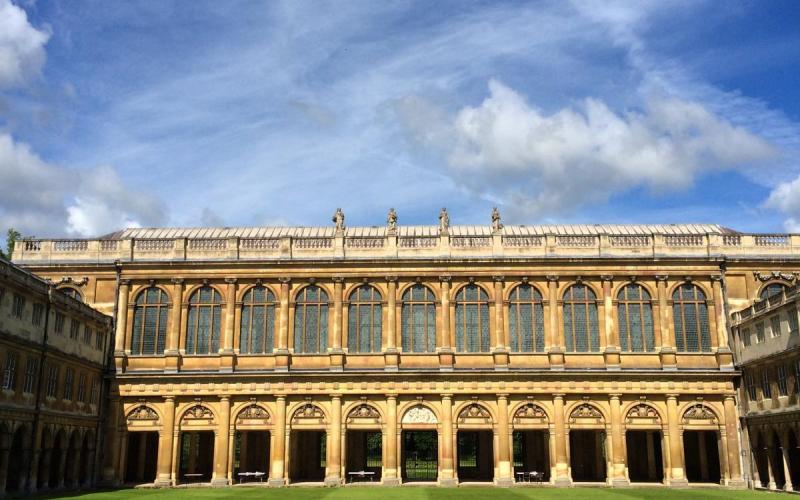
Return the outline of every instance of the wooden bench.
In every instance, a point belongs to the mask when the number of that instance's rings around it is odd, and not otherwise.
[[[239,479],[239,483],[247,482],[245,481],[249,478],[259,479],[259,482],[263,482],[263,478],[266,474],[265,472],[256,471],[252,472],[239,472],[238,475]]]
[[[371,483],[376,472],[366,471],[353,471],[347,473],[352,484],[354,478],[364,479],[368,477]]]
[[[204,475],[200,473],[187,473],[182,476],[188,481],[196,481],[202,479]]]

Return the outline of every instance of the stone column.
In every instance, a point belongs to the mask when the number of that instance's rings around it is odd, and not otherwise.
[[[496,345],[493,348],[493,353],[495,369],[500,370],[507,370],[509,362],[508,333],[505,329],[504,318],[504,302],[503,298],[504,280],[504,276],[493,276],[494,284],[494,325]]]
[[[556,275],[548,275],[548,306],[549,316],[548,327],[546,333],[546,348],[549,354],[549,360],[551,369],[560,370],[564,370],[564,345],[562,336],[559,327],[559,319],[561,318],[558,294],[558,281],[559,277]]]
[[[742,476],[740,458],[740,447],[738,433],[738,420],[736,404],[734,395],[726,395],[723,400],[725,424],[725,437],[727,445],[727,460],[729,471],[729,486],[742,487],[746,485]]]
[[[613,280],[613,276],[609,275],[602,275],[603,305],[603,318],[604,332],[600,332],[601,338],[601,344],[604,354],[606,369],[611,370],[616,370],[620,369],[620,344],[619,331],[614,322],[614,311],[612,290]]]
[[[173,438],[175,430],[175,398],[172,396],[166,396],[163,408],[163,419],[162,430],[159,434],[159,443],[157,463],[157,473],[155,483],[156,486],[170,486],[174,485],[171,473],[173,442]]]
[[[271,449],[271,462],[269,484],[271,486],[285,486],[285,465],[284,461],[286,441],[286,395],[277,395],[276,398],[274,437]]]
[[[441,286],[441,324],[442,326],[438,341],[438,349],[440,365],[440,370],[452,370],[454,361],[453,352],[451,345],[451,338],[453,326],[450,320],[450,311],[451,307],[450,302],[450,276],[440,276]]]
[[[341,444],[342,412],[342,403],[340,394],[333,394],[331,397],[331,422],[327,437],[328,448],[328,452],[325,482],[326,486],[337,486],[341,484],[341,469],[342,449]]]
[[[117,312],[115,336],[115,356],[120,357],[125,355],[125,350],[127,330],[127,318],[128,302],[130,291],[130,280],[126,279],[121,279],[119,283],[119,291],[117,307]]]
[[[789,492],[793,491],[793,486],[791,478],[789,452],[789,441],[787,432],[785,431],[781,433],[780,440],[780,447],[785,481],[783,490]]]
[[[509,426],[509,417],[508,394],[497,394],[498,410],[498,419],[497,423],[498,431],[498,477],[495,482],[500,486],[512,486],[514,483],[513,466],[512,462],[510,438],[511,430]]]
[[[718,363],[721,370],[734,370],[732,348],[729,344],[727,322],[727,316],[725,312],[724,301],[722,290],[722,275],[711,275],[713,290],[714,310],[716,327],[717,347],[716,354]]]
[[[767,488],[770,490],[777,490],[777,485],[775,481],[773,469],[773,455],[770,448],[766,449],[768,450],[764,450],[766,457],[768,476],[768,483]]]
[[[625,474],[626,462],[626,451],[624,447],[623,435],[624,431],[621,412],[621,394],[610,394],[611,426],[611,457],[612,469],[609,474],[612,486],[628,486],[629,482]]]
[[[557,486],[571,486],[571,481],[569,470],[569,465],[567,459],[567,437],[565,424],[564,405],[564,394],[554,394],[554,417],[555,439],[555,459],[556,457],[555,468],[556,476],[553,483]]]
[[[453,485],[457,484],[454,467],[453,433],[452,410],[452,394],[442,394],[442,417],[441,430],[442,434],[441,439],[442,445],[440,470],[439,475],[439,483],[442,485]]]
[[[672,370],[677,369],[676,351],[674,344],[674,332],[670,320],[670,313],[666,286],[668,277],[664,275],[656,275],[657,285],[657,297],[660,314],[658,320],[660,323],[661,337],[660,356],[663,369]]]
[[[679,429],[679,418],[677,404],[678,394],[667,394],[667,411],[669,435],[669,443],[670,461],[671,467],[669,481],[670,486],[679,487],[688,487],[688,482],[685,476],[683,447],[681,431]]]
[[[397,345],[397,305],[396,301],[397,287],[397,276],[386,276],[387,284],[387,324],[384,330],[385,334],[385,369],[388,371],[394,371],[398,370],[399,360]]]
[[[279,311],[276,356],[275,360],[276,364],[275,367],[276,371],[288,371],[290,361],[288,347],[288,334],[290,318],[289,317],[290,283],[290,277],[279,278],[280,284]]]
[[[69,445],[69,434],[65,435],[66,442],[62,441],[61,444],[59,462],[57,465],[58,469],[57,478],[58,476],[58,488],[65,488],[65,479],[67,462],[67,458],[71,455]]]
[[[232,372],[234,363],[234,348],[235,324],[236,308],[237,278],[224,278],[227,285],[226,294],[225,317],[222,342],[220,371],[227,372]]]
[[[184,279],[180,278],[175,278],[171,280],[173,284],[171,320],[170,329],[168,333],[165,351],[166,358],[166,366],[165,370],[169,372],[176,372],[179,367],[179,351],[182,322],[183,292],[184,292]]]
[[[386,451],[384,455],[384,467],[382,476],[383,484],[393,486],[400,484],[400,477],[398,469],[397,458],[398,425],[397,406],[397,394],[389,394],[387,397],[386,445]]]
[[[224,395],[220,396],[219,411],[219,421],[215,433],[214,466],[212,482],[212,486],[226,486],[230,484],[229,478],[227,476],[228,441],[229,437],[230,415],[231,405],[230,396]]]
[[[330,355],[330,365],[332,371],[342,371],[344,359],[342,344],[343,329],[342,326],[343,316],[342,312],[343,304],[343,277],[333,277],[334,284],[333,301],[333,326],[331,330]]]

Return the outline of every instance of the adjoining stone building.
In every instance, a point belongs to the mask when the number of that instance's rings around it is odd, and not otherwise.
[[[800,329],[798,321],[800,298],[800,285],[796,284],[797,274],[776,272],[767,274],[758,273],[756,277],[767,283],[762,289],[759,299],[751,306],[733,313],[732,328],[736,342],[737,362],[742,374],[740,393],[744,431],[751,458],[750,462],[754,486],[791,491],[800,488],[800,363]]]
[[[96,311],[82,302],[78,288],[86,284],[82,281],[48,282],[0,258],[0,495],[79,487],[89,487],[95,484],[98,458],[97,449],[100,437],[103,405],[104,370],[113,336],[110,317]]]
[[[115,368],[105,435],[104,478],[111,483],[136,482],[170,485],[195,481],[223,484],[261,478],[273,485],[370,479],[387,485],[414,481],[511,483],[534,479],[561,485],[589,482],[619,485],[659,481],[676,487],[699,482],[743,487],[735,370],[726,312],[750,306],[765,285],[753,273],[797,272],[800,238],[788,235],[749,235],[712,225],[501,226],[498,214],[492,226],[451,226],[444,211],[439,226],[398,227],[391,213],[386,227],[345,227],[339,212],[333,228],[130,229],[93,240],[26,240],[14,260],[47,279],[88,278],[80,287],[86,302],[111,315],[116,308]]]

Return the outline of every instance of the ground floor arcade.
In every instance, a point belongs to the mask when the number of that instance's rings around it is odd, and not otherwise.
[[[248,481],[267,482],[274,486],[303,483],[341,484],[360,481],[389,485],[413,482],[429,482],[441,484],[482,483],[505,484],[543,482],[561,486],[584,483],[596,483],[619,486],[635,483],[661,483],[676,486],[698,483],[742,486],[736,406],[732,395],[685,398],[677,394],[594,394],[590,397],[566,393],[542,394],[396,393],[383,394],[259,394],[198,397],[170,396],[121,398],[112,402],[117,410],[110,420],[108,458],[104,473],[107,481],[164,485],[197,482],[225,485]]]
[[[744,419],[745,424],[744,428],[750,451],[750,474],[752,478],[752,487],[774,490],[795,491],[800,491],[800,421],[796,412],[758,417],[748,417]]]

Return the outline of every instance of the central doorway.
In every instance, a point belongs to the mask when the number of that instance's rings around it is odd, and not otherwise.
[[[549,449],[549,432],[542,430],[525,430],[523,431],[514,431],[512,436],[514,468],[515,479],[519,481],[529,481],[533,472],[540,474],[541,481],[548,482],[550,478]]]
[[[240,473],[263,473],[262,480],[268,476],[269,470],[270,444],[270,435],[269,431],[237,431],[235,443],[234,477],[239,479],[240,483],[245,476],[239,476]]]
[[[382,436],[381,431],[348,430],[346,434],[346,441],[347,445],[346,454],[346,474],[348,482],[359,481],[380,481],[382,469]],[[365,474],[350,474],[352,473],[367,473]]]
[[[661,439],[661,432],[646,430],[635,431],[629,430],[626,434],[626,449],[630,482],[662,482],[664,478]]]
[[[291,432],[290,477],[290,482],[322,482],[325,478],[327,437],[325,431],[319,430],[300,430]]]
[[[125,477],[124,480],[129,483],[151,483],[155,481],[156,477],[156,469],[159,441],[159,437],[157,432],[130,432],[128,435],[128,440]]]
[[[683,436],[685,457],[686,475],[689,482],[720,483],[720,466],[718,444],[718,433],[715,431],[684,431]]]
[[[179,479],[183,482],[209,482],[212,476],[214,449],[214,431],[194,431],[192,432],[181,432],[180,457]]]
[[[404,482],[419,481],[436,481],[438,477],[438,436],[436,431],[429,431],[402,431],[402,478]]]
[[[606,478],[605,432],[598,430],[571,430],[569,434],[571,471],[573,481],[580,482],[604,482]]]
[[[457,435],[457,470],[459,481],[488,482],[493,481],[494,471],[493,435],[491,431],[468,431],[458,430]]]

